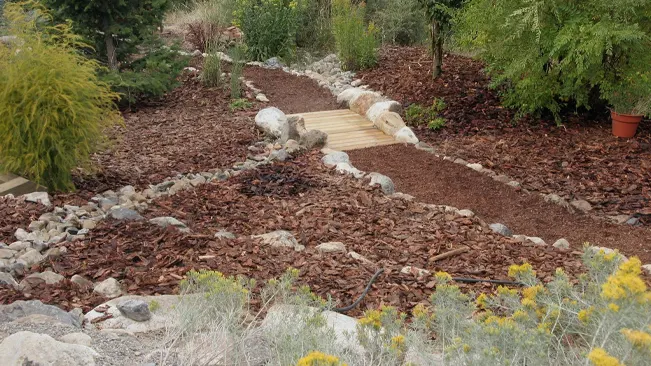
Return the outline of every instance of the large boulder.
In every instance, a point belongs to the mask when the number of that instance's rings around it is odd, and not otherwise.
[[[184,298],[192,303],[192,295],[179,296],[175,295],[143,296],[128,295],[110,300],[98,306],[84,315],[85,321],[95,327],[103,330],[110,329],[118,329],[134,333],[145,333],[158,331],[178,324],[179,309],[179,305]],[[120,305],[132,300],[145,303],[151,308],[150,313],[150,318],[146,320],[142,316],[143,321],[134,320],[126,316],[118,307]],[[101,318],[105,320],[98,321]],[[109,318],[105,317],[110,314]]]
[[[47,192],[31,192],[33,193],[26,194],[23,196],[27,202],[40,203],[46,206],[51,206],[51,203],[50,198]]]
[[[323,164],[329,167],[333,167],[340,163],[350,163],[349,155],[347,153],[340,151],[332,151],[322,157],[322,160]]]
[[[287,129],[288,118],[281,110],[275,107],[270,107],[262,110],[256,115],[255,119],[255,123],[258,128],[266,134],[271,136],[275,138],[281,138],[283,131]]]
[[[366,117],[375,124],[376,120],[385,112],[390,112],[401,113],[402,107],[399,102],[393,101],[382,101],[374,104],[370,107],[366,113]]]
[[[374,121],[374,125],[379,129],[389,136],[393,136],[397,134],[400,130],[406,127],[406,125],[400,115],[397,113],[389,111],[385,111],[380,114]]]
[[[351,101],[356,98],[361,94],[366,92],[366,90],[359,88],[351,88],[346,90],[345,90],[338,95],[337,98],[337,102],[341,108],[348,108]]]
[[[417,144],[419,141],[415,134],[413,132],[409,127],[402,127],[394,136],[394,137],[397,141],[406,143],[411,144]]]
[[[114,298],[120,296],[123,292],[119,283],[117,280],[111,277],[95,285],[93,291],[101,295],[106,298]]]
[[[55,319],[60,323],[77,327],[82,326],[78,317],[55,306],[44,304],[38,300],[25,301],[19,300],[7,305],[0,305],[0,323],[9,322],[22,318],[34,315],[40,315]]]
[[[385,100],[380,94],[373,92],[367,91],[362,93],[355,98],[351,100],[349,104],[349,108],[354,112],[359,114],[365,116],[367,112],[371,107],[372,105]]]
[[[94,350],[86,346],[75,344],[71,344],[58,341],[48,335],[35,333],[27,331],[22,331],[13,334],[5,338],[0,345],[0,360],[2,360],[2,365],[7,366],[41,365],[64,366],[91,366],[95,365],[95,357],[101,356]]]

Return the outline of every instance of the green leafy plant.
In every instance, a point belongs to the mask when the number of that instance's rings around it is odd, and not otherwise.
[[[616,1],[590,0],[583,1],[471,0],[459,18],[457,33],[461,44],[477,52],[479,57],[486,62],[493,86],[503,91],[504,103],[508,106],[518,108],[520,115],[547,110],[553,113],[560,124],[560,110],[565,107],[593,107],[601,104],[601,99],[611,99],[615,109],[628,109],[645,95],[635,90],[648,90],[648,80],[645,86],[640,86],[636,74],[648,72],[651,59],[651,3],[644,0]],[[636,97],[629,102],[623,102],[630,87]]]
[[[74,168],[89,165],[89,157],[104,140],[104,129],[122,120],[115,106],[118,95],[112,92],[108,85],[98,80],[97,73],[101,66],[95,61],[86,58],[78,51],[87,47],[78,36],[72,33],[70,24],[53,24],[52,19],[46,8],[34,1],[6,4],[4,14],[7,20],[10,33],[18,38],[12,45],[0,43],[0,148],[0,170],[17,173],[46,186],[53,191],[74,189],[71,173]]]
[[[616,83],[605,82],[601,87],[602,96],[607,99],[613,110],[619,114],[642,115],[651,116],[651,72],[648,71],[643,73],[638,71],[630,75],[620,77],[620,81]]]
[[[354,4],[349,0],[333,0],[333,29],[337,52],[342,63],[342,67],[348,70],[358,70],[373,67],[377,62],[377,52],[380,45],[379,38],[379,32],[373,23],[365,24],[365,6],[363,3],[359,5]]]
[[[405,118],[407,123],[412,126],[419,126],[425,124],[427,124],[429,128],[434,130],[439,129],[445,126],[445,120],[438,115],[447,107],[443,98],[438,98],[433,101],[431,106],[427,107],[417,104],[410,104],[405,110]]]
[[[219,50],[213,45],[207,47],[207,55],[204,59],[203,67],[201,75],[201,79],[202,83],[206,86],[211,87],[221,86],[223,83],[222,73],[221,58],[217,52]]]
[[[296,34],[298,27],[300,10],[298,1],[282,0],[237,0],[237,8],[235,14],[235,23],[243,32],[249,56],[254,60],[263,61],[273,56],[289,57],[293,54],[296,44]]]
[[[251,108],[254,105],[246,99],[244,98],[238,98],[240,99],[235,99],[231,101],[229,107],[231,111],[243,110]]]
[[[158,310],[161,306],[159,302],[155,300],[153,300],[149,302],[148,307],[151,312],[154,312]]]

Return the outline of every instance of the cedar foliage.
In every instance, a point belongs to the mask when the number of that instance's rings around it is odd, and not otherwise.
[[[651,0],[470,0],[459,19],[457,34],[462,44],[476,51],[486,63],[494,87],[503,86],[504,104],[519,109],[521,115],[544,110],[551,111],[560,123],[559,112],[566,106],[593,107],[605,98],[617,110],[630,110],[651,92],[649,73],[651,56]],[[621,98],[622,94],[630,94],[625,98]]]
[[[70,190],[74,188],[71,175],[72,169],[89,162],[89,157],[104,137],[103,130],[121,120],[114,103],[117,95],[111,92],[109,86],[99,81],[97,75],[98,63],[82,56],[77,50],[88,47],[71,30],[70,24],[52,25],[50,15],[42,5],[33,1],[18,3],[7,3],[4,13],[10,33],[19,39],[13,46],[0,43],[0,133],[0,169],[23,175],[53,190]]]

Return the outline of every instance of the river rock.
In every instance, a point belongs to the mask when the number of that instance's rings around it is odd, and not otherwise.
[[[275,138],[280,138],[282,134],[283,130],[287,129],[287,125],[288,121],[287,116],[279,109],[275,107],[270,107],[262,110],[257,114],[255,118],[255,122],[256,126],[266,134],[271,136]]]
[[[24,198],[26,202],[40,203],[41,204],[45,206],[51,206],[51,203],[50,198],[47,192],[34,192],[27,194],[23,195]]]
[[[593,210],[592,209],[592,207],[590,203],[584,200],[572,200],[570,204],[574,207],[580,210],[585,212]]]
[[[493,232],[497,233],[504,236],[509,237],[513,236],[513,232],[506,226],[504,224],[498,223],[494,223],[489,226]]]
[[[101,295],[106,298],[114,298],[122,295],[122,291],[121,287],[119,283],[115,278],[109,278],[95,285],[93,291]]]
[[[144,218],[136,211],[131,209],[125,208],[120,207],[120,208],[110,210],[108,216],[112,218],[117,220],[128,221],[142,220]]]
[[[357,96],[349,102],[349,106],[350,110],[360,115],[365,116],[367,112],[371,107],[373,105],[384,100],[381,95],[375,92],[365,91]]]
[[[553,247],[560,249],[570,249],[570,244],[566,239],[562,238],[560,239],[558,239],[555,243],[554,241]]]
[[[366,117],[372,122],[376,125],[376,121],[383,113],[390,112],[394,112],[397,114],[401,112],[402,108],[399,102],[393,101],[382,101],[374,104],[370,107],[366,113]],[[393,135],[392,133],[388,135]]]
[[[177,219],[173,217],[157,217],[149,220],[150,223],[163,227],[171,226],[177,228],[181,232],[187,233],[191,231],[187,226],[187,225]]]
[[[90,347],[92,342],[92,338],[88,335],[80,332],[71,333],[64,335],[59,338],[59,341],[69,344],[75,344]]]
[[[386,134],[390,136],[394,136],[402,129],[406,127],[405,123],[399,114],[394,112],[388,111],[383,112],[375,119],[374,124],[375,126]]]
[[[346,252],[346,247],[343,243],[339,242],[326,242],[328,243],[323,243],[316,246],[317,251],[324,253],[342,252]]]
[[[307,149],[309,150],[314,149],[319,149],[323,147],[327,144],[328,136],[325,132],[318,130],[310,130],[303,134],[300,138],[299,143]]]
[[[33,315],[43,315],[55,319],[60,323],[76,327],[80,327],[81,323],[79,318],[55,306],[44,304],[38,300],[25,301],[19,300],[7,305],[0,305],[0,323],[15,321],[15,320]]]
[[[149,305],[145,301],[136,299],[129,299],[121,302],[117,304],[118,310],[126,317],[135,321],[142,322],[151,319],[151,314],[149,309]]]
[[[347,153],[340,151],[333,151],[323,156],[321,160],[323,164],[329,167],[333,167],[340,163],[350,163],[349,155]]]
[[[349,174],[354,176],[355,178],[360,179],[364,177],[365,176],[365,172],[361,171],[351,165],[351,164],[344,162],[336,164],[336,171],[341,174]]]
[[[394,138],[399,142],[401,142],[409,144],[417,144],[419,141],[415,134],[413,132],[409,127],[402,127],[394,136]]]
[[[46,258],[42,255],[41,255],[40,251],[35,249],[33,249],[28,251],[24,254],[19,257],[18,256],[18,261],[20,261],[24,263],[27,267],[31,267],[32,265],[37,264],[44,260]]]
[[[379,173],[369,173],[370,181],[369,185],[374,186],[379,185],[382,191],[387,195],[391,195],[395,193],[395,187],[393,181],[388,177]]]

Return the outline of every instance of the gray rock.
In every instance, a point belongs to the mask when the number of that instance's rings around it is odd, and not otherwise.
[[[198,186],[206,183],[206,178],[200,175],[190,180],[190,183],[193,187],[197,187]]]
[[[119,203],[119,199],[116,197],[109,197],[111,198],[106,197],[108,198],[103,198],[99,199],[98,203],[100,207],[103,211],[108,211]]]
[[[469,217],[474,217],[475,215],[473,211],[466,209],[462,209],[464,210],[459,210],[455,213],[458,215],[464,217],[471,218]]]
[[[17,261],[13,263],[12,263],[10,268],[10,272],[15,275],[19,276],[23,276],[27,270],[27,266],[24,261]]]
[[[467,167],[478,172],[481,172],[483,170],[483,166],[482,165],[477,163],[472,163],[474,164],[468,164]]]
[[[544,196],[543,195],[544,201],[559,205],[563,207],[568,208],[570,207],[569,203],[566,200],[559,196],[555,194],[549,194]]]
[[[257,100],[264,103],[268,103],[269,101],[269,100],[264,93],[260,93],[256,95],[256,100]]]
[[[9,259],[13,258],[17,253],[14,250],[10,249],[0,249],[0,259]]]
[[[156,217],[158,218],[153,218],[148,221],[151,223],[163,227],[171,226],[176,228],[180,231],[186,233],[191,231],[187,226],[187,225],[177,219],[173,217]]]
[[[526,246],[547,246],[546,242],[542,239],[538,237],[531,237],[524,235],[514,235],[513,238],[522,243]]]
[[[570,244],[566,239],[562,238],[560,239],[558,239],[555,243],[554,241],[553,247],[560,249],[570,249]]]
[[[355,178],[360,179],[364,177],[365,176],[365,172],[359,170],[348,163],[345,163],[341,162],[343,163],[338,163],[336,166],[336,170],[338,173],[345,174],[349,174],[354,176]]]
[[[317,251],[324,253],[342,252],[346,252],[346,247],[343,243],[339,242],[326,242],[328,243],[323,243],[316,246]]]
[[[129,185],[122,187],[119,191],[119,196],[125,196],[128,198],[129,198],[136,194],[136,191],[134,187],[130,185]]]
[[[59,247],[51,248],[46,251],[45,255],[46,259],[53,258],[57,258],[61,257],[67,253],[67,249],[64,245]]]
[[[458,158],[453,161],[456,164],[465,165],[466,167],[469,163],[466,161],[460,158]]]
[[[92,338],[88,335],[80,332],[71,333],[64,335],[59,338],[59,341],[69,344],[75,344],[90,347],[92,342]]]
[[[69,344],[57,341],[48,335],[35,333],[26,331],[20,331],[9,336],[0,343],[0,358],[5,366],[45,365],[62,366],[95,366],[95,358],[100,356],[97,352],[90,348],[82,345],[74,344]]]
[[[352,258],[356,260],[360,261],[366,264],[373,264],[373,262],[360,254],[356,252],[352,251],[350,251],[347,255]]]
[[[38,220],[40,221],[32,221],[28,227],[29,230],[32,231],[36,231],[44,229],[47,225],[47,222]]]
[[[340,163],[344,163],[349,164],[350,162],[349,156],[347,153],[340,151],[334,151],[329,153],[322,157],[322,163],[329,167],[333,167]]]
[[[86,289],[91,288],[94,286],[93,282],[89,280],[82,276],[76,274],[71,277],[71,281],[82,288]]]
[[[374,186],[379,185],[384,193],[388,195],[391,195],[395,193],[395,187],[393,181],[388,177],[379,173],[369,173],[370,181],[369,185]]]
[[[274,57],[267,59],[264,63],[265,66],[269,68],[282,68],[283,66],[278,57]]]
[[[513,233],[508,227],[503,224],[499,223],[494,223],[489,226],[493,232],[494,232],[507,237],[512,237]]]
[[[422,141],[418,143],[414,146],[419,150],[422,150],[427,152],[430,153],[434,153],[435,151],[435,149],[430,145]]]
[[[112,218],[118,220],[132,221],[135,220],[142,220],[143,218],[137,211],[130,209],[120,207],[120,208],[110,210],[108,215]]]
[[[156,192],[165,192],[171,188],[176,183],[173,181],[166,181],[164,182],[159,184],[153,187]]]
[[[319,130],[312,130],[308,131],[300,137],[299,143],[307,149],[309,150],[314,149],[319,149],[323,147],[327,144],[328,135],[326,133]]]
[[[51,206],[51,203],[50,198],[47,192],[34,192],[27,194],[23,195],[23,196],[27,202],[40,203],[44,205],[45,206]]]
[[[515,181],[511,181],[506,184],[508,185],[515,188],[520,188],[521,186],[521,184],[519,182]]]
[[[580,210],[585,212],[593,210],[592,209],[592,207],[590,203],[584,200],[572,200],[570,204],[574,207]]]
[[[296,251],[301,251],[306,250],[304,246],[299,244],[293,234],[287,231],[281,230],[276,231],[265,234],[252,236],[253,239],[262,239],[263,244],[272,246],[273,247],[288,247],[292,248]]]
[[[395,133],[394,137],[396,141],[414,145],[418,143],[420,141],[419,140],[411,129],[412,128],[406,127],[404,127]]]
[[[61,323],[77,327],[81,326],[80,319],[55,306],[43,304],[40,300],[35,300],[25,301],[19,300],[7,305],[0,305],[0,323],[9,322],[32,315],[42,315],[50,317]]]
[[[605,247],[589,246],[588,250],[593,256],[601,252],[606,255],[614,253],[617,253],[617,256],[620,261],[628,261],[628,258],[622,254],[617,250]]]
[[[642,270],[648,275],[651,275],[651,264],[647,264],[642,266]]]
[[[427,276],[431,274],[431,272],[427,270],[411,266],[406,266],[401,269],[400,273],[405,274],[410,274],[415,275],[420,278],[421,277]]]
[[[30,233],[21,228],[18,228],[15,232],[14,234],[15,238],[19,241],[28,241]]]
[[[262,109],[255,117],[255,122],[256,126],[266,134],[271,136],[275,138],[280,138],[283,130],[287,128],[288,118],[280,109],[273,107]]]
[[[126,317],[135,321],[142,322],[151,319],[151,315],[148,303],[142,300],[130,299],[120,302],[117,306],[118,310]]]
[[[122,291],[121,287],[119,283],[115,278],[109,278],[95,285],[93,291],[101,295],[106,298],[114,298],[122,295]]]
[[[0,286],[6,285],[7,286],[18,287],[18,283],[17,282],[11,274],[3,272],[0,272]]]
[[[632,217],[625,221],[627,225],[636,226],[640,223],[640,221],[638,217]]]
[[[26,277],[26,279],[38,279],[43,281],[47,284],[55,284],[60,282],[65,279],[64,278],[64,277],[58,274],[51,271],[45,271],[41,273],[34,273]]]
[[[495,180],[502,183],[507,184],[512,181],[511,178],[505,175],[496,175],[492,177]]]
[[[282,125],[282,129],[280,139],[280,143],[283,144],[290,140],[300,140],[301,135],[305,134],[307,131],[305,127],[305,119],[301,116],[291,116],[287,118],[287,123]]]
[[[295,154],[303,150],[303,147],[296,140],[290,139],[284,144],[285,148],[286,151],[290,154]]]
[[[38,250],[34,249],[30,250],[29,250],[24,254],[19,257],[18,256],[18,261],[20,261],[24,263],[27,267],[31,267],[32,265],[37,264],[44,260],[45,258]]]
[[[220,239],[236,239],[236,235],[230,232],[222,230],[218,231],[220,232],[215,233],[214,237]]]
[[[279,149],[281,150],[276,150],[272,151],[268,158],[269,161],[280,161],[282,162],[287,160],[290,156],[286,149]]]

